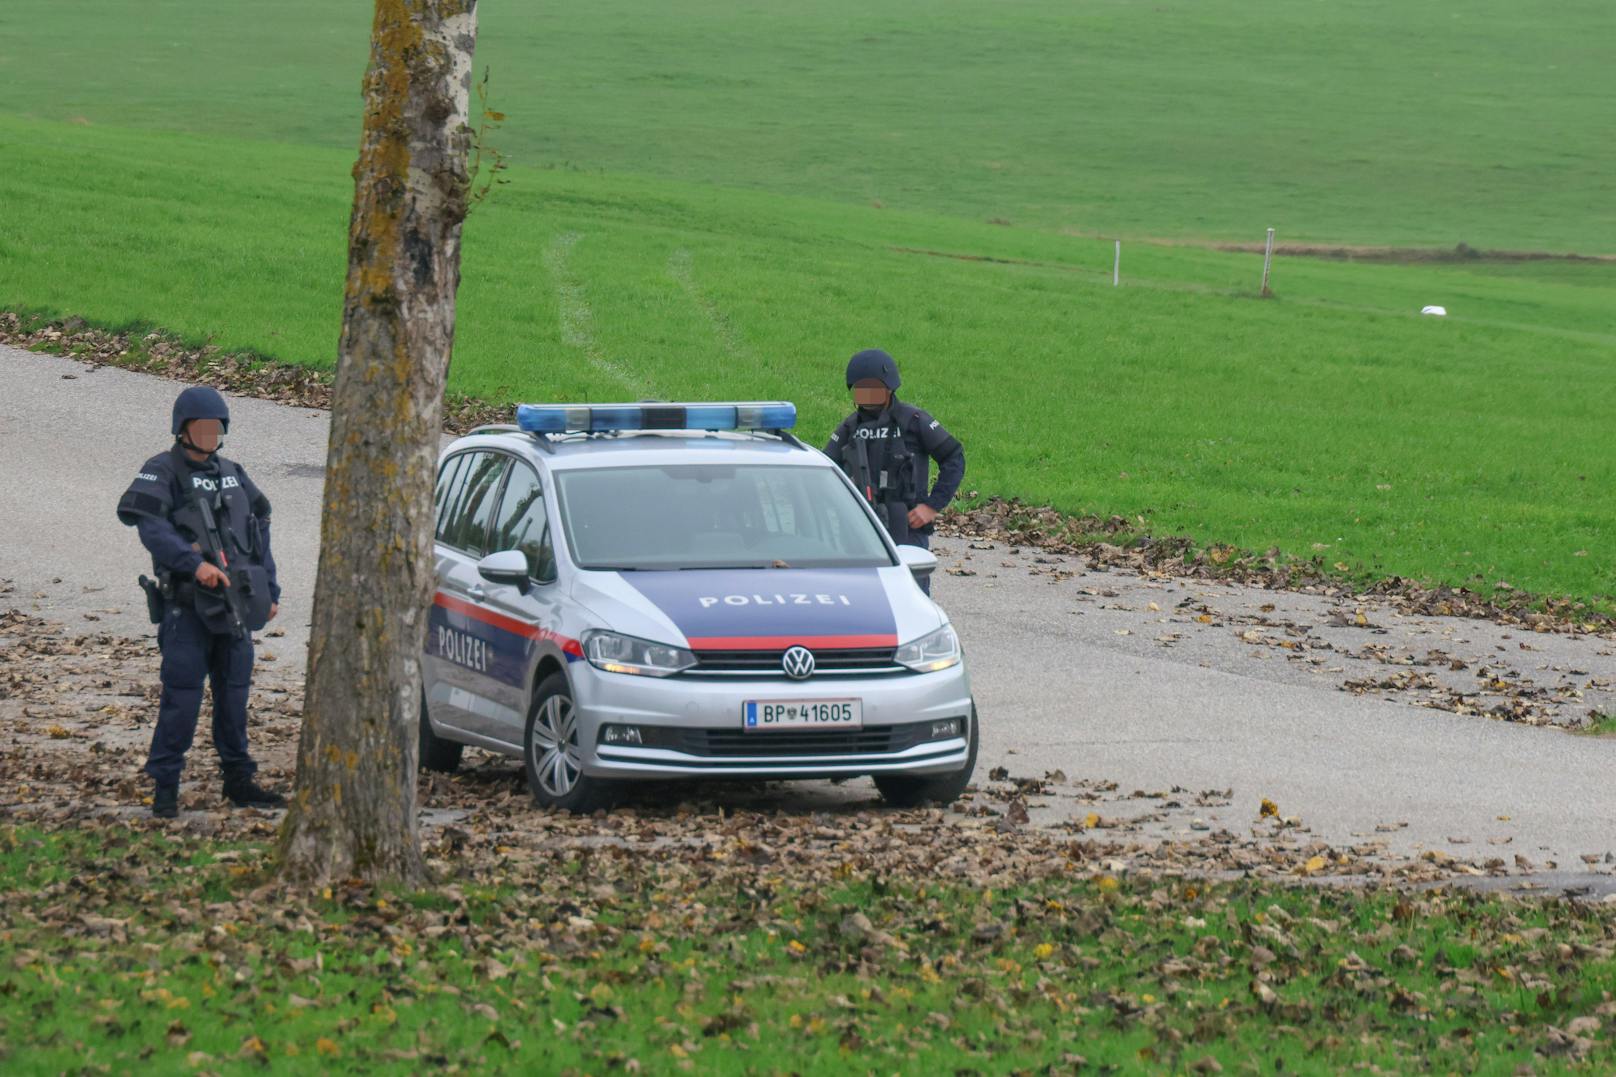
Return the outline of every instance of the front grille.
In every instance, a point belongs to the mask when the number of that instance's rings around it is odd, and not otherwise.
[[[762,677],[785,675],[782,665],[784,649],[756,650],[727,649],[695,651],[697,664],[686,672],[692,674],[750,674]],[[843,673],[869,673],[902,672],[903,668],[893,664],[895,648],[827,648],[813,651],[816,676]]]
[[[736,730],[688,729],[641,726],[644,746],[672,749],[691,755],[710,758],[750,756],[777,757],[876,754],[899,752],[923,743],[928,737],[930,723],[924,722],[885,727],[873,727],[856,730],[749,733]]]

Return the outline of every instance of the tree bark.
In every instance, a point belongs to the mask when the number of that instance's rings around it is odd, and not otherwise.
[[[380,882],[416,882],[425,878],[416,814],[417,752],[422,653],[435,574],[431,513],[445,383],[454,334],[461,228],[467,209],[468,108],[476,27],[476,0],[376,0],[369,67],[364,82],[365,109],[349,237],[349,261],[332,414],[303,717],[295,786],[280,836],[281,877],[304,885],[354,877]]]

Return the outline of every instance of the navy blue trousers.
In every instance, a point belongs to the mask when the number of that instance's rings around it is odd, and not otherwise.
[[[920,547],[929,550],[931,536],[930,532],[920,532],[910,531],[905,540],[906,544]],[[929,596],[931,592],[931,573],[917,577],[917,582],[924,593]]]
[[[241,639],[209,631],[191,605],[169,601],[157,635],[162,657],[160,677],[162,687],[159,714],[145,771],[158,785],[175,785],[179,781],[186,753],[192,745],[201,707],[204,682],[211,683],[213,702],[212,738],[226,779],[251,777],[257,770],[248,748],[247,710],[254,656],[251,636]]]
[[[887,506],[889,514],[883,518],[887,525],[887,529],[894,542],[899,545],[911,545],[929,550],[932,530],[916,531],[909,528],[907,511],[901,503],[893,503]],[[915,578],[923,593],[929,596],[931,591],[930,574]]]

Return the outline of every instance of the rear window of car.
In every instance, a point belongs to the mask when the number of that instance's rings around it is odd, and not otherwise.
[[[435,494],[435,536],[438,541],[443,541],[447,519],[446,509],[452,497],[459,489],[458,478],[470,454],[462,453],[448,458],[441,466]]]
[[[446,493],[436,538],[438,542],[477,556],[486,552],[489,525],[497,502],[501,481],[509,462],[506,454],[489,451],[473,451],[464,454],[464,463],[450,476],[451,486]]]

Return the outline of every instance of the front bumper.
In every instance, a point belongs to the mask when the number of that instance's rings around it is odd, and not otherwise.
[[[568,670],[578,717],[583,771],[602,778],[736,777],[781,779],[842,777],[883,773],[926,775],[958,772],[968,761],[972,700],[964,663],[938,673],[879,676],[818,677],[802,682],[770,678],[651,678],[606,673],[580,661]],[[862,700],[863,728],[857,731],[744,732],[742,725],[743,704],[747,699],[818,699],[855,698]],[[598,744],[599,728],[608,723],[656,729],[655,744]],[[961,735],[933,741],[924,734],[934,720],[962,718]]]

